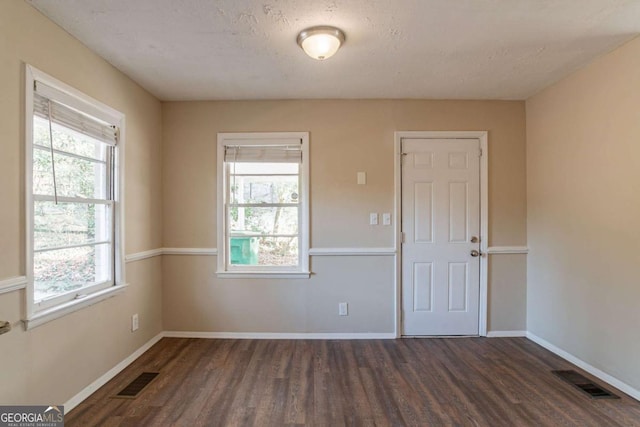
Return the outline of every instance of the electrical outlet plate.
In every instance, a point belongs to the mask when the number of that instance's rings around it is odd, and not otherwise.
[[[366,183],[366,172],[358,172],[357,175],[357,184],[360,185],[365,185]]]
[[[391,225],[391,214],[389,213],[383,213],[382,216],[383,225]]]
[[[136,331],[139,327],[139,318],[138,314],[133,314],[131,320],[131,330],[132,332]]]
[[[339,315],[342,316],[347,316],[348,314],[348,303],[344,302],[340,302],[342,303],[339,303]]]

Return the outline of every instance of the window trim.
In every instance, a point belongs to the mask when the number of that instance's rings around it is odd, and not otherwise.
[[[240,279],[257,278],[310,278],[309,263],[310,229],[309,214],[309,201],[310,197],[309,186],[309,132],[252,132],[250,133],[217,133],[217,158],[216,162],[217,176],[217,245],[218,249],[217,260],[217,276],[221,278],[236,278]],[[302,161],[300,165],[300,192],[301,196],[299,205],[300,213],[300,223],[298,224],[299,244],[298,248],[299,252],[300,265],[295,268],[249,269],[228,269],[226,261],[228,254],[226,235],[226,223],[225,212],[226,200],[225,145],[282,145],[284,140],[297,139],[301,140],[302,156]]]
[[[108,298],[122,292],[126,287],[124,243],[125,232],[124,219],[124,193],[125,115],[30,65],[25,63],[25,146],[25,263],[27,283],[26,288],[26,306],[24,324],[27,330]],[[60,92],[60,101],[69,106],[106,122],[115,124],[119,130],[117,153],[114,160],[114,167],[117,173],[114,179],[115,188],[113,205],[114,215],[114,255],[115,271],[113,282],[105,286],[95,285],[87,292],[78,293],[74,299],[65,299],[61,302],[58,297],[52,298],[60,302],[50,304],[35,304],[34,299],[34,274],[33,270],[34,242],[33,205],[34,201],[33,188],[33,152],[35,145],[33,141],[33,123],[34,87],[36,80]]]

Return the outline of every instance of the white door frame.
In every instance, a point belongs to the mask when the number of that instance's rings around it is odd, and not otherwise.
[[[396,254],[395,275],[395,333],[397,338],[402,337],[402,300],[401,296],[402,280],[401,208],[401,164],[402,160],[401,143],[403,138],[466,139],[479,139],[482,153],[480,159],[480,250],[482,254],[480,258],[480,289],[479,312],[479,336],[487,336],[488,272],[488,256],[487,251],[488,243],[488,160],[489,156],[487,131],[396,131],[394,135],[394,167],[395,201],[394,211],[396,220],[395,232],[395,250]]]

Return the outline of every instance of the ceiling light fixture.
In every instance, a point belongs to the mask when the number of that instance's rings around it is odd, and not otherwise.
[[[329,26],[316,26],[304,30],[298,35],[297,40],[298,45],[303,49],[308,56],[318,60],[324,60],[334,55],[345,41],[345,36],[344,32],[337,28]]]

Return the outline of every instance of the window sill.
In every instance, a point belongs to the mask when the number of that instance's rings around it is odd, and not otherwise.
[[[128,287],[128,283],[111,287],[91,294],[84,298],[67,302],[35,313],[31,316],[23,321],[25,330],[29,330],[46,323],[81,309],[97,303],[121,293]]]
[[[220,271],[216,273],[219,278],[240,279],[308,279],[312,273],[308,272],[238,272]]]

